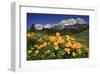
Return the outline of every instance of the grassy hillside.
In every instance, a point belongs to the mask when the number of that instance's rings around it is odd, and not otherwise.
[[[89,29],[87,29],[83,31],[78,34],[73,34],[72,36],[76,38],[77,40],[78,41],[84,44],[88,47],[89,47]]]

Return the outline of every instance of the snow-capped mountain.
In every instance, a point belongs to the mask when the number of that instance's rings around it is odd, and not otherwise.
[[[51,24],[48,24],[44,25],[44,28],[52,28],[52,25]]]
[[[77,19],[71,18],[66,20],[62,20],[58,23],[60,24],[69,25],[82,24],[86,24],[88,23],[84,20],[80,18],[75,18]]]
[[[73,25],[76,24],[76,20],[72,18],[71,19],[63,20],[60,21],[59,24],[69,25]]]
[[[41,24],[36,24],[35,23],[34,28],[38,30],[42,30],[44,26]]]
[[[86,24],[88,23],[84,20],[80,18],[75,18],[77,19],[71,18],[69,19],[65,19],[60,21],[56,27],[56,28],[60,30],[65,28],[69,28],[74,29],[79,28],[80,25],[80,28],[84,26],[88,26]],[[83,26],[83,24],[84,24],[84,25]]]
[[[78,18],[74,19],[75,18],[71,18],[69,19],[64,19],[59,22],[60,23],[54,24],[43,24],[45,25],[41,24],[35,24],[33,25],[35,30],[47,30],[52,31],[50,30],[51,28],[54,32],[54,30],[61,31],[68,31],[73,32],[71,31],[76,32],[76,31],[79,32],[89,27],[88,23],[84,20],[82,18]]]
[[[77,18],[76,20],[76,24],[88,24],[86,21],[80,18]]]

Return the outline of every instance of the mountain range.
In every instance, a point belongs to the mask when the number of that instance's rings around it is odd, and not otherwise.
[[[51,31],[51,30],[55,32],[56,31],[62,32],[75,33],[80,32],[88,28],[89,27],[89,23],[88,23],[84,20],[82,18],[78,18],[74,19],[75,18],[72,18],[68,19],[64,19],[59,22],[60,23],[54,24],[44,24],[46,25],[40,24],[33,24],[31,28],[31,30],[38,31],[44,30],[52,32]]]

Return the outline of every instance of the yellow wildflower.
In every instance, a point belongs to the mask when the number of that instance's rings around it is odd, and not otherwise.
[[[36,49],[35,54],[38,54],[39,52],[39,50],[37,50]]]
[[[54,46],[58,46],[58,42],[54,42]]]
[[[71,49],[69,48],[65,48],[64,51],[68,53],[66,54],[70,54]]]
[[[39,49],[43,48],[45,46],[41,45],[35,45],[36,48]]]
[[[44,45],[40,45],[40,47],[39,45],[40,49],[44,47]]]
[[[34,47],[38,47],[38,45],[34,45]]]
[[[70,41],[70,36],[68,34],[66,37],[67,42],[68,41]]]
[[[34,45],[38,48],[36,49],[40,49],[48,45],[47,44],[45,41],[42,45],[38,45],[40,46]]]
[[[27,37],[32,38],[35,36],[33,32],[29,32],[28,34],[27,32]]]
[[[46,53],[50,53],[52,51],[48,50],[47,49]]]
[[[33,46],[32,48],[31,46],[31,50],[34,50]]]
[[[81,54],[81,50],[79,49],[77,49],[78,54]]]
[[[76,53],[74,52],[72,52],[72,56],[75,57],[76,55]]]
[[[60,36],[58,36],[57,42],[60,43],[64,43],[64,41],[62,37]]]
[[[41,46],[38,46],[37,49],[41,49]]]
[[[82,46],[80,43],[74,43],[72,48],[80,49]]]
[[[49,36],[49,40],[52,42],[55,41],[55,37],[53,36]]]
[[[28,50],[29,55],[31,52],[32,54],[32,50]]]
[[[68,34],[66,37],[67,42],[68,41],[74,41],[76,39],[74,37],[70,37]]]
[[[43,41],[41,37],[38,41],[41,42]]]
[[[27,33],[27,37],[31,37],[31,34],[29,33]]]
[[[58,46],[58,42],[54,42],[54,48],[56,49],[60,48]]]
[[[57,50],[59,47],[58,46],[54,46],[55,49]]]
[[[60,36],[61,33],[57,32],[56,31],[56,36]]]
[[[45,42],[44,41],[43,46],[47,46],[47,42]]]
[[[69,42],[64,45],[67,47],[72,47],[72,43],[70,42]]]
[[[70,40],[74,41],[76,39],[73,37],[71,37]]]

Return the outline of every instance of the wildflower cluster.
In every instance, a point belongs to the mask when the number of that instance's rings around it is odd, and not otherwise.
[[[27,33],[27,59],[29,60],[33,60],[48,59],[65,59],[70,58],[68,59],[73,58],[87,58],[89,53],[89,49],[83,44],[77,41],[74,37],[67,35],[62,36],[61,33],[57,32],[56,33],[52,35],[42,34],[32,32],[28,32],[30,33]]]

